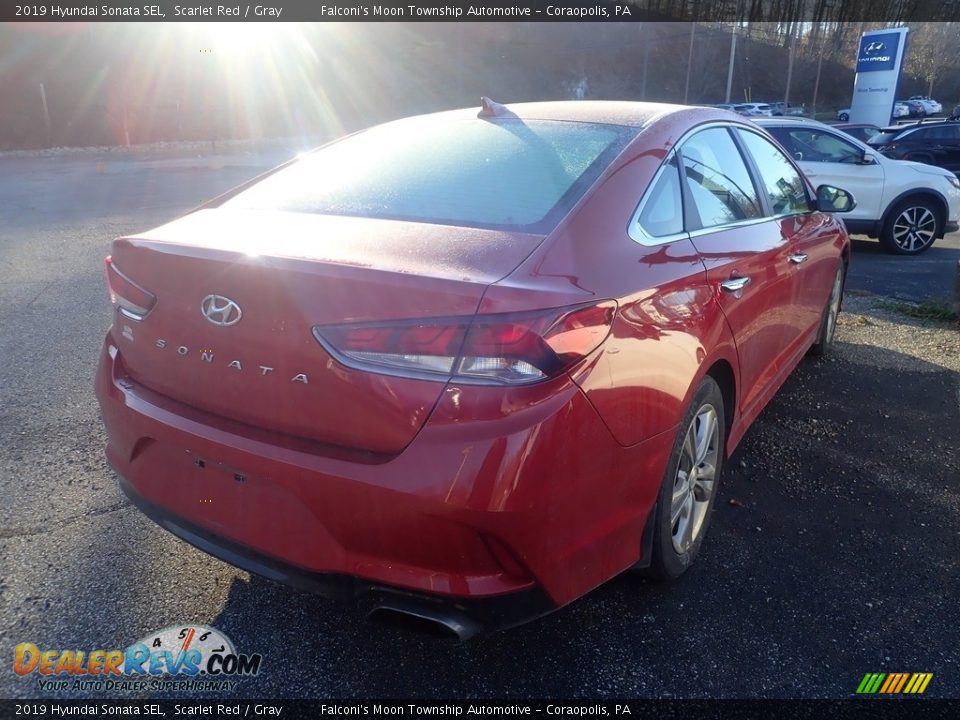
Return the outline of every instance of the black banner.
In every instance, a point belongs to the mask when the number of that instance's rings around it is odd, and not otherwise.
[[[960,709],[960,701],[922,699],[898,700],[876,698],[838,701],[656,700],[532,700],[421,701],[411,700],[165,700],[122,701],[118,700],[0,700],[0,716],[45,719],[122,717],[173,718],[285,718],[289,720],[331,718],[360,718],[397,717],[418,719],[442,717],[481,718],[497,717],[582,718],[617,718],[674,720],[722,718],[726,720],[749,720],[774,717],[778,720],[852,718],[924,720],[934,718],[956,718]]]
[[[51,22],[365,22],[476,22],[507,21],[563,22],[698,21],[783,21],[780,4],[773,2],[752,3],[747,18],[742,3],[713,0],[686,2],[679,0],[624,0],[617,2],[602,0],[489,0],[477,2],[430,0],[275,0],[263,4],[231,1],[191,0],[148,0],[144,2],[108,2],[57,0],[50,2],[5,2],[0,4],[0,21]],[[895,21],[948,20],[960,18],[960,0],[915,0],[909,3],[851,0],[842,4],[842,18],[837,18],[832,11],[825,15],[820,3],[806,3],[790,15],[790,22],[831,20],[854,21]]]
[[[266,4],[251,4],[244,2],[212,2],[208,0],[150,0],[146,3],[124,2],[104,4],[64,0],[20,5],[3,4],[0,20],[61,21],[91,21],[238,22],[269,21],[292,22],[383,21],[391,22],[430,21],[626,21],[648,19],[668,19],[666,15],[645,10],[642,3],[585,0],[512,0],[479,2],[404,0],[385,0],[374,2],[363,0],[273,0]]]

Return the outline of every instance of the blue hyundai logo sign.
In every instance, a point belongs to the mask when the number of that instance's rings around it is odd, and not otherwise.
[[[894,69],[898,46],[900,38],[899,33],[883,33],[862,37],[858,56],[857,69],[858,73],[874,71],[886,71]]]

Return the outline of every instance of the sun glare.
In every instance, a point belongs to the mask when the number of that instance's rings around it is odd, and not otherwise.
[[[278,23],[231,23],[209,23],[203,29],[212,46],[210,51],[233,59],[239,59],[272,52],[297,39],[298,33],[296,24]]]

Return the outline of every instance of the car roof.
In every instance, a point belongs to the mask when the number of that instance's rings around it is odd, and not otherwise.
[[[565,121],[617,125],[641,129],[655,121],[671,115],[682,115],[690,121],[729,120],[733,118],[729,111],[716,108],[660,103],[625,101],[553,101],[549,102],[509,103],[496,106],[499,110],[487,117],[491,119],[505,119]],[[440,112],[397,120],[398,123],[420,120],[459,119],[477,118],[480,105],[474,107]]]
[[[882,128],[882,132],[887,133],[902,133],[907,130],[912,130],[930,127],[939,127],[943,125],[955,125],[958,121],[947,118],[936,118],[919,122],[899,125],[893,125]]]
[[[808,118],[791,116],[792,117],[761,118],[752,118],[752,121],[761,126],[774,125],[811,125],[825,127],[831,127],[831,126],[812,118]]]

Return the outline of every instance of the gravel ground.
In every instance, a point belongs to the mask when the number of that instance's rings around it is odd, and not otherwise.
[[[542,621],[463,645],[444,644],[366,623],[350,609],[251,577],[188,547],[155,526],[125,502],[102,456],[105,440],[92,391],[93,370],[109,317],[101,263],[111,237],[162,222],[264,169],[272,160],[244,156],[187,163],[128,158],[106,162],[102,172],[86,158],[0,158],[0,425],[0,648],[10,658],[14,644],[32,641],[45,648],[121,648],[150,632],[182,621],[211,624],[230,636],[240,651],[264,653],[263,672],[239,685],[237,695],[272,697],[849,697],[866,671],[933,671],[927,696],[960,698],[956,589],[960,584],[960,439],[958,333],[951,325],[919,322],[893,310],[877,295],[863,294],[884,277],[891,288],[903,280],[942,295],[941,266],[875,259],[867,282],[852,273],[834,354],[803,362],[748,434],[724,473],[710,534],[698,564],[680,582],[663,585],[625,574]],[[6,663],[0,671],[0,697],[43,697],[33,680],[16,677]],[[933,251],[956,264],[955,235]],[[854,268],[874,247],[865,240],[855,248]]]
[[[941,322],[913,318],[885,297],[849,290],[843,301],[843,311],[838,324],[843,330],[841,336],[855,349],[847,348],[846,357],[866,362],[872,358],[876,363],[876,370],[909,371],[923,368],[924,363],[960,374],[960,340],[957,323],[946,321]],[[893,350],[893,354],[874,352],[871,348]]]

